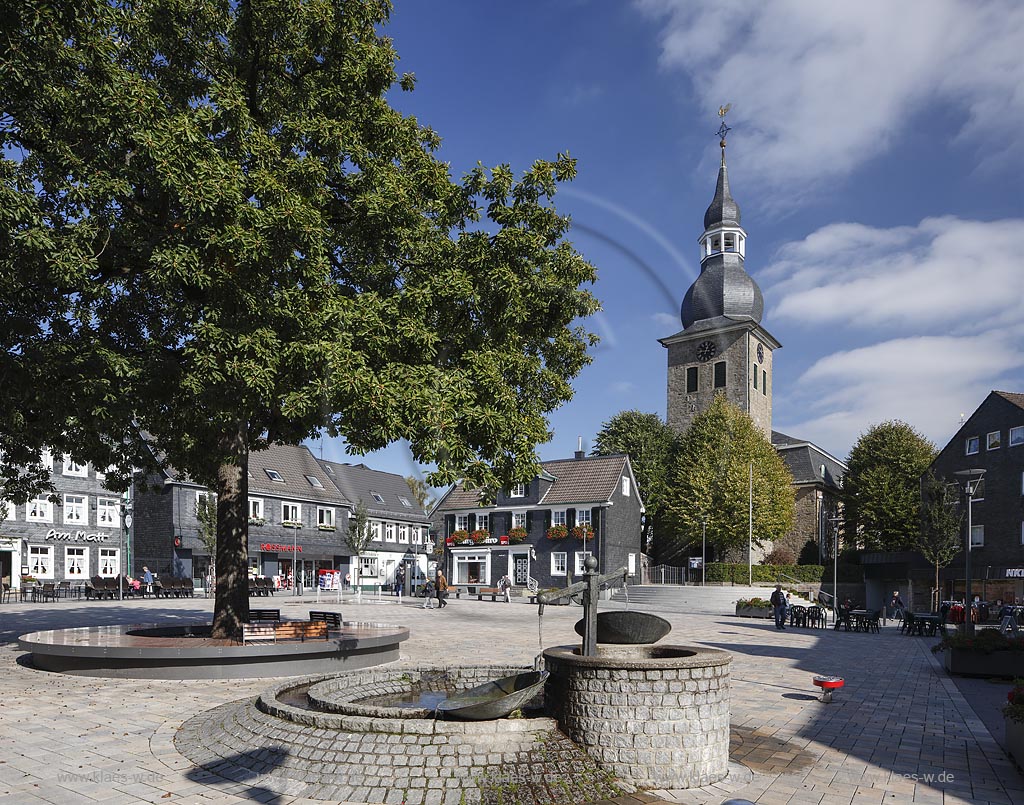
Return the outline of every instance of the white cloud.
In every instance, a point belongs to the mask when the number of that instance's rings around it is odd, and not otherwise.
[[[681,322],[678,314],[672,314],[661,312],[651,314],[651,318],[659,328],[666,328],[676,332],[681,328]]]
[[[613,393],[620,394],[626,394],[636,390],[636,384],[630,381],[617,381],[610,384],[610,389]]]
[[[964,119],[957,140],[977,143],[988,159],[1012,152],[1019,161],[1024,120],[1024,64],[1020,51],[1024,36],[1024,4],[1013,0],[866,0],[826,3],[815,0],[718,0],[698,3],[693,0],[635,0],[640,9],[663,22],[660,60],[666,68],[686,71],[709,114],[727,100],[735,105],[728,121],[744,131],[744,148],[729,159],[754,181],[790,187],[848,174],[858,165],[886,151],[924,106],[939,102]]]
[[[772,284],[765,297],[777,301],[767,317],[771,320],[787,319],[810,325],[836,322],[850,329],[884,327],[897,332],[977,332],[1024,322],[1020,301],[1024,296],[1024,275],[1019,258],[1024,252],[1024,220],[980,222],[947,217],[923,220],[918,226],[880,229],[854,224],[832,224],[782,248],[776,260],[759,276],[763,284]]]
[[[903,419],[942,447],[958,427],[959,414],[972,412],[993,388],[1013,388],[1022,378],[1024,355],[1019,347],[1024,331],[1024,325],[967,337],[931,336],[895,339],[831,354],[815,362],[801,377],[788,397],[786,411],[803,413],[778,422],[778,429],[816,442],[844,456],[860,434],[874,424],[891,419]]]

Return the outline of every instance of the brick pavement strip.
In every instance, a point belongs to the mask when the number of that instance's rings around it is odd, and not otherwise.
[[[769,624],[717,616],[659,613],[674,624],[667,642],[701,644],[733,651],[731,776],[703,790],[632,793],[618,800],[621,805],[656,802],[717,804],[732,796],[769,804],[1024,802],[1024,781],[929,651],[931,640],[901,636],[892,626],[876,636],[828,631],[776,631]],[[175,737],[192,718],[256,695],[274,680],[178,681],[96,679],[47,674],[18,663],[21,653],[12,642],[0,647],[0,670],[6,683],[3,707],[0,707],[0,803],[179,802],[224,805],[258,801],[283,805],[320,802],[449,805],[480,801],[472,768],[431,764],[458,754],[432,754],[444,744],[432,742],[428,747],[404,741],[389,744],[386,735],[364,747],[358,735],[336,741],[333,755],[324,746],[332,737],[323,730],[315,730],[291,767],[309,779],[301,784],[237,767],[237,758],[209,755],[206,768],[198,767],[175,746]],[[549,607],[538,630],[536,609],[528,605],[493,607],[489,602],[456,602],[442,612],[386,603],[342,604],[347,620],[372,620],[409,625],[412,638],[402,646],[403,664],[531,664],[543,646],[577,642],[572,626],[581,611],[575,608]],[[43,628],[142,621],[163,623],[198,622],[208,618],[211,601],[63,602],[58,606],[0,605],[0,641]],[[224,752],[241,736],[256,743],[248,762],[272,769],[277,755],[264,751],[290,731],[266,722],[259,725],[242,717],[221,725],[212,737]],[[818,672],[844,675],[846,683],[831,705],[818,703],[809,678]],[[438,779],[441,789],[418,787],[400,791],[382,783],[396,769],[424,771],[419,780]],[[348,778],[323,769],[335,767],[336,760],[358,754],[367,773]],[[496,747],[485,756],[491,779],[504,784],[511,780],[507,756],[495,763]],[[303,618],[312,604],[279,599],[284,617]],[[548,782],[576,784],[570,764]],[[426,778],[426,770],[446,773],[443,777]]]

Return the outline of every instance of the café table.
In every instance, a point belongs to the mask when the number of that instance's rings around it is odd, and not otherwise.
[[[926,630],[928,635],[934,635],[941,623],[941,616],[931,613],[913,613],[915,631],[919,635],[924,635]]]

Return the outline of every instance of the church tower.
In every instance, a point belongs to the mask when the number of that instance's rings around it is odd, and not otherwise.
[[[714,197],[704,216],[704,232],[700,238],[701,272],[686,294],[681,305],[682,331],[658,341],[668,350],[667,388],[668,392],[667,423],[680,433],[687,429],[696,415],[707,408],[716,394],[725,394],[728,400],[748,413],[771,440],[772,422],[773,352],[782,346],[760,323],[764,305],[760,288],[747,273],[744,264],[748,236],[740,224],[740,209],[730,193],[725,155],[725,134],[728,130],[724,123],[720,129],[722,156]]]

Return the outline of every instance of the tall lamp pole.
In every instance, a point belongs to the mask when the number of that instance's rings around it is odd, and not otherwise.
[[[753,462],[751,461],[749,465],[748,488],[748,586],[752,586],[752,542],[753,520]]]
[[[838,543],[839,525],[842,521],[841,517],[837,517],[828,518],[828,522],[832,524],[834,541],[833,552],[833,612],[836,612],[838,608],[837,587],[838,583],[837,569],[838,557]]]
[[[701,566],[702,572],[702,586],[706,586],[706,572],[705,568],[706,564],[706,528],[707,520],[706,518],[702,520],[702,562]]]
[[[987,470],[978,468],[959,471],[954,473],[958,480],[967,498],[967,516],[965,562],[964,634],[969,636],[974,634],[974,624],[972,618],[972,606],[970,560],[972,537],[972,505],[974,496]]]

